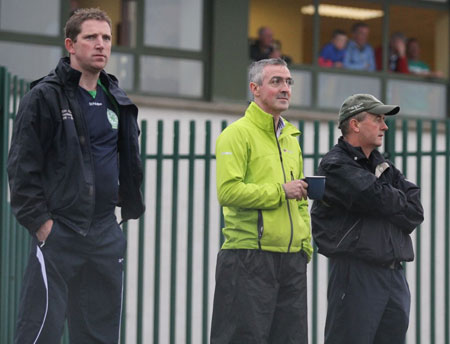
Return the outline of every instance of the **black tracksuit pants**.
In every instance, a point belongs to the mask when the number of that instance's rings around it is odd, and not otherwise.
[[[277,253],[258,250],[234,250],[228,249],[219,251],[217,261],[216,280],[211,331],[211,344],[308,344],[307,301],[307,277],[306,272],[307,258],[305,252],[293,253]]]
[[[337,258],[330,258],[330,274],[328,288],[328,308],[325,331],[325,344],[404,344],[409,321],[410,305],[410,293],[404,272],[399,264],[390,267],[382,267],[360,260],[348,257],[341,257]]]
[[[126,240],[114,216],[106,220],[93,224],[87,236],[83,237],[56,220],[51,232],[44,245],[40,248],[37,240],[33,238],[29,260],[23,281],[20,299],[19,312],[15,340],[16,344],[60,344],[66,316],[68,320],[71,344],[102,343],[118,343],[122,307],[123,259],[126,247]]]

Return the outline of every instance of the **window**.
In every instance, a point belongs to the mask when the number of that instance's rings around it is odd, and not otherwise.
[[[343,68],[362,71],[375,71],[376,67],[374,61],[374,53],[377,48],[381,46],[382,38],[382,22],[384,14],[381,8],[380,4],[365,1],[361,1],[343,0],[345,1],[321,1],[319,6],[320,22],[319,54],[318,61],[319,65],[323,67],[328,67]],[[347,46],[352,52],[356,49],[367,49],[367,53],[362,56],[355,56],[350,52],[346,58],[345,50]]]
[[[406,46],[407,61],[410,67],[410,73],[425,76],[448,77],[449,35],[449,11],[439,11],[434,9],[405,6],[392,5],[390,8],[390,17],[389,24],[391,40],[391,50],[393,50],[393,38],[397,35],[403,35],[404,39],[409,41],[409,50]]]
[[[196,51],[200,51],[202,47],[202,18],[203,0],[145,0],[144,44],[148,46],[169,48]]]
[[[129,54],[117,53],[113,52],[110,57],[110,58],[106,67],[106,71],[114,75],[118,78],[120,86],[126,90],[132,90],[134,85],[134,62],[133,55]]]
[[[132,47],[136,47],[136,24],[137,0],[71,0],[71,12],[79,8],[94,8],[98,7],[106,12],[112,21],[112,33],[113,45]]]
[[[165,57],[141,56],[141,68],[140,89],[144,92],[149,92],[157,94],[166,94],[172,96],[197,97],[201,97],[203,93],[203,67],[201,61]]]
[[[37,34],[51,36],[58,36],[60,33],[59,23],[60,23],[60,0],[35,0],[31,1],[27,0],[2,0],[0,3],[0,30],[22,33]]]
[[[1,64],[7,66],[9,72],[13,75],[17,75],[29,81],[32,81],[44,76],[53,69],[54,69],[60,59],[62,50],[58,47],[45,45],[25,44],[21,43],[0,41],[0,58]]]
[[[270,0],[250,0],[249,21],[248,33],[249,41],[249,45],[253,44],[256,50],[256,43],[260,29],[265,28],[270,29],[272,37],[272,44],[276,50],[280,50],[281,54],[288,58],[291,63],[298,64],[312,64],[313,26],[312,16],[308,15],[304,15],[300,12],[302,6],[312,5],[312,0],[304,0],[296,1],[292,0],[284,1],[282,7],[278,2]],[[264,50],[262,46],[259,50]]]

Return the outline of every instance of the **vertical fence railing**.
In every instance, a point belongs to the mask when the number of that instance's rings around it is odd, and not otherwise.
[[[137,333],[136,344],[142,344],[143,316],[143,306],[144,284],[144,263],[145,265],[144,256],[145,228],[145,216],[141,216],[139,220],[138,229],[138,259],[137,304],[137,319],[136,321]],[[146,149],[147,127],[146,122],[143,122],[141,129],[141,155],[143,174],[144,177],[142,187],[142,191],[144,199],[146,195],[146,176],[147,156]]]
[[[213,140],[216,134],[210,121],[205,122],[204,137],[197,137],[197,124],[194,120],[188,123],[188,142],[185,147],[181,145],[182,129],[179,121],[174,121],[172,141],[173,152],[165,153],[164,121],[160,121],[150,130],[144,120],[141,125],[141,155],[143,163],[144,182],[142,190],[145,198],[154,200],[155,208],[146,210],[149,214],[139,220],[136,246],[137,266],[136,281],[130,281],[128,277],[129,266],[125,265],[124,293],[137,301],[124,303],[121,331],[121,344],[126,344],[128,336],[126,329],[135,328],[136,338],[132,343],[178,343],[182,337],[186,343],[200,342],[208,344],[209,336],[212,273],[213,269],[209,258],[216,248],[210,245],[212,234],[224,226],[223,214],[217,216],[217,228],[210,225],[212,218],[220,210],[212,207],[213,202],[210,186],[214,187],[214,177],[211,173],[214,161]],[[398,124],[395,120],[388,123],[390,130],[386,136],[385,151],[392,160],[401,159],[401,170],[407,176],[415,171],[415,181],[419,186],[427,185],[427,189],[422,189],[422,196],[430,201],[425,213],[429,221],[417,229],[414,235],[416,259],[414,263],[408,264],[410,272],[415,274],[413,287],[412,312],[416,315],[410,329],[414,335],[408,343],[450,344],[450,120],[440,121],[408,120],[404,119]],[[10,76],[4,68],[0,68],[0,159],[2,166],[0,170],[1,240],[0,264],[1,268],[0,299],[0,343],[12,343],[21,281],[29,250],[29,236],[25,229],[21,228],[12,215],[8,202],[6,167],[11,122],[17,110],[17,103],[28,89],[24,82]],[[310,163],[315,172],[322,155],[335,144],[337,130],[334,122],[325,123],[300,121],[298,125],[303,134],[298,138],[304,154],[304,161]],[[318,294],[319,286],[328,272],[321,273],[318,256],[315,250],[311,266],[312,290],[307,290],[312,304],[310,343],[319,344],[323,327],[319,317],[323,303]],[[179,218],[180,208],[181,176],[187,176],[186,220],[184,225]],[[151,252],[153,273],[150,279],[153,286],[153,295],[146,292],[145,277],[148,265],[145,252]],[[168,211],[163,209],[163,201],[165,197],[164,180],[171,183],[171,207]],[[200,206],[203,210],[200,221],[203,227],[199,232],[202,238],[194,241],[196,210]],[[169,274],[168,295],[169,304],[163,303],[162,298],[166,291],[162,286],[162,273]],[[168,231],[171,237],[168,253],[162,250],[162,234]],[[156,136],[156,144],[150,155],[147,139]],[[439,329],[439,309],[443,309],[445,328]],[[442,224],[444,228],[445,249],[439,249]],[[170,260],[169,271],[162,271],[162,262]],[[172,162],[172,177],[166,170],[166,161]],[[437,299],[437,288],[443,289],[444,300]],[[204,185],[195,184],[201,170]],[[154,240],[151,248],[145,245],[150,234]],[[203,153],[196,153],[199,139],[204,149]],[[166,324],[162,319],[167,316],[167,338],[162,330]],[[216,130],[221,131],[228,124],[223,120]],[[131,320],[125,316],[132,310],[137,315]],[[443,192],[443,202],[438,200],[438,190]],[[194,278],[195,274],[203,276],[199,284]],[[425,295],[430,301],[428,308],[424,307]],[[223,241],[222,235],[218,235],[217,248]],[[146,193],[151,180],[155,188]],[[123,228],[125,233],[131,233],[126,223]],[[193,257],[201,250],[201,260]],[[321,145],[328,134],[328,145]],[[168,229],[163,226],[167,215],[168,219]],[[186,235],[182,243],[178,238],[181,234]],[[63,338],[63,343],[68,343],[67,332]],[[152,326],[152,335],[144,337]],[[423,245],[425,236],[429,241],[429,245]],[[144,298],[152,298],[152,302],[144,302]],[[180,287],[186,294],[180,297]],[[427,271],[421,270],[426,261]],[[186,163],[187,168],[182,168],[181,161]],[[196,202],[200,194],[203,202]],[[180,245],[185,245],[185,251],[179,249]],[[445,211],[439,211],[442,203]],[[426,273],[431,277],[425,281]],[[415,141],[410,134],[416,134]],[[184,324],[178,320],[184,317]],[[198,161],[203,163],[199,169]],[[424,151],[427,144],[431,147]],[[188,153],[181,153],[184,148]],[[183,265],[177,264],[182,259]]]
[[[446,344],[450,343],[450,123],[450,119],[447,119],[445,125],[446,125],[445,134],[446,132],[445,149],[445,209],[449,210],[445,212],[445,244],[446,249],[445,252],[445,303],[445,342]]]
[[[416,295],[415,299],[416,305],[416,344],[421,344],[421,329],[422,325],[421,310],[422,309],[421,304],[421,282],[422,278],[421,261],[422,247],[421,243],[421,239],[422,235],[421,226],[416,229],[416,245],[415,256],[416,278],[416,282],[415,286],[416,290]],[[417,127],[416,128],[417,137],[416,148],[417,152],[416,165],[416,178],[417,184],[420,188],[422,185],[421,181],[422,179],[422,137],[423,133],[422,120],[418,120],[416,123]]]
[[[176,344],[176,312],[177,290],[177,256],[178,248],[177,250],[178,235],[177,231],[178,221],[178,189],[179,167],[179,143],[180,139],[179,134],[179,122],[174,122],[173,149],[173,163],[172,186],[172,210],[171,215],[172,219],[171,252],[171,272],[170,279],[171,277],[170,294],[170,344]]]
[[[10,232],[8,222],[9,218],[7,200],[7,183],[6,166],[8,146],[9,134],[9,79],[10,77],[5,68],[0,67],[0,86],[1,132],[1,167],[0,171],[1,183],[0,187],[1,195],[1,223],[2,227],[1,238],[1,280],[1,304],[0,311],[1,335],[0,342],[7,343],[10,337],[9,330],[9,325],[11,320],[9,316],[9,279],[10,271],[9,260]]]
[[[186,344],[192,343],[192,303],[193,289],[192,285],[193,281],[192,277],[193,275],[193,252],[194,212],[194,183],[195,169],[194,171],[195,163],[195,142],[196,138],[195,121],[190,121],[189,142],[189,151],[188,160],[189,164],[188,171],[189,184],[188,189],[188,209],[187,232],[187,265],[186,274],[187,272],[186,281],[186,334]]]

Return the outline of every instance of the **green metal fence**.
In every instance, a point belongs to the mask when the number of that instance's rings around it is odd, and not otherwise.
[[[124,313],[121,334],[121,343],[208,343],[214,282],[215,256],[223,240],[219,230],[224,223],[215,195],[215,170],[214,143],[217,136],[227,124],[224,120],[157,120],[149,118],[141,123],[141,152],[145,178],[143,190],[147,205],[145,216],[124,226],[129,245],[126,268]],[[388,122],[390,129],[385,139],[384,151],[409,178],[421,185],[426,221],[413,235],[416,251],[416,261],[405,265],[412,295],[411,321],[407,339],[408,344],[433,343],[450,343],[450,258],[449,254],[450,244],[450,121],[400,119]],[[0,68],[1,150],[1,250],[0,254],[1,276],[0,343],[12,343],[21,280],[28,255],[29,239],[25,230],[18,225],[10,212],[7,187],[6,162],[13,117],[19,100],[27,89],[27,85]],[[308,266],[310,343],[322,343],[326,306],[327,260],[314,252],[312,263]],[[304,154],[305,174],[314,173],[323,154],[334,144],[339,134],[334,122],[293,121],[304,134],[299,138]],[[69,343],[66,334],[62,342]]]

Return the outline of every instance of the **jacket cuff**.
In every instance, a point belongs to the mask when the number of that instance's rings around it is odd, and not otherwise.
[[[281,200],[280,204],[281,203],[285,201],[287,201],[286,193],[284,188],[282,183],[281,185],[280,183],[281,195]]]

